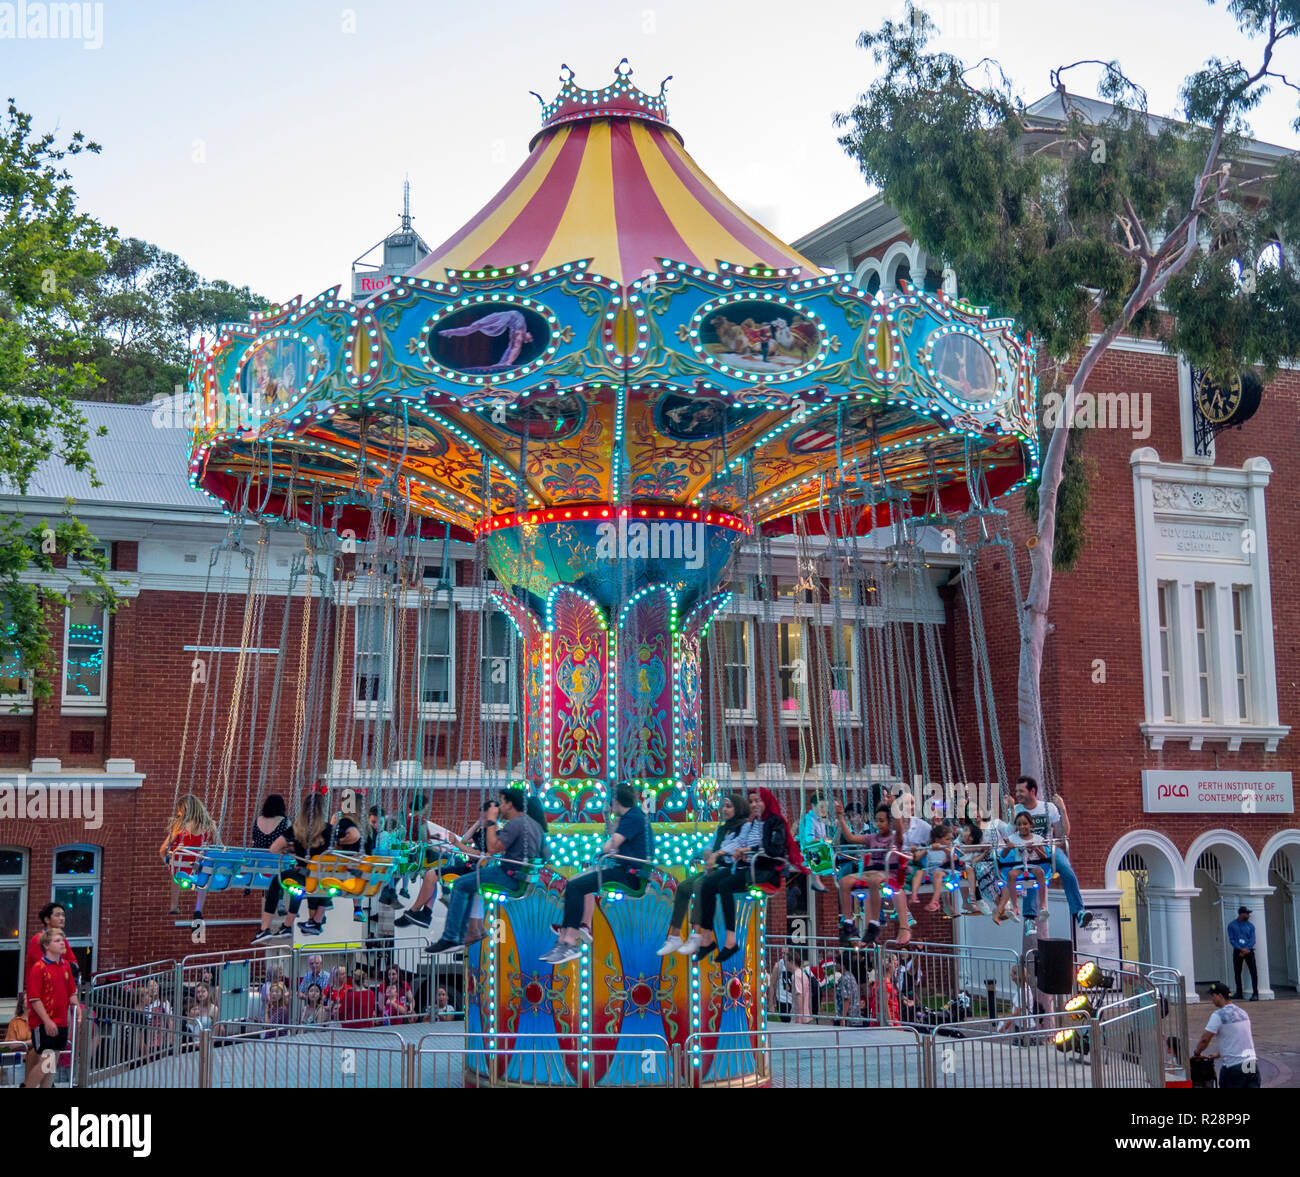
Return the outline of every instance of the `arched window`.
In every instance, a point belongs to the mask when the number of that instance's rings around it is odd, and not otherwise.
[[[75,953],[83,978],[88,980],[94,973],[98,927],[101,874],[101,850],[97,846],[78,844],[55,848],[54,855],[51,899],[65,909],[65,933],[69,946]]]

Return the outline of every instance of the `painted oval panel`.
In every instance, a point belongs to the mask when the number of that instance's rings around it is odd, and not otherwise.
[[[699,331],[699,348],[711,363],[750,373],[768,375],[795,371],[804,368],[816,358],[821,346],[821,332],[811,319],[782,303],[751,300],[726,303],[709,312],[702,319]]]
[[[487,374],[507,371],[529,363],[543,353],[549,341],[549,328],[541,315],[531,308],[513,304],[485,302],[461,309],[439,320],[429,333],[430,360],[442,367],[467,374]]]
[[[980,341],[967,334],[952,333],[942,337],[932,349],[932,365],[945,389],[955,399],[967,405],[995,402],[1000,398],[996,363],[991,353]]]

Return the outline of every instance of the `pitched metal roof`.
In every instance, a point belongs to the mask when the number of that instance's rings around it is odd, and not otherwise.
[[[70,468],[56,456],[39,466],[26,491],[26,500],[62,500],[69,497],[83,503],[190,510],[219,515],[221,507],[189,484],[187,466],[190,431],[186,426],[175,395],[155,404],[132,405],[77,401],[77,406],[87,419],[90,436],[87,444],[100,485],[92,487],[89,474]],[[16,489],[0,481],[0,493],[17,494]],[[101,426],[106,430],[105,436],[97,436]]]

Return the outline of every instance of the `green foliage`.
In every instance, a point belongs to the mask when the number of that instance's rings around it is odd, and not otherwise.
[[[1246,117],[1274,82],[1293,84],[1270,67],[1276,46],[1296,39],[1300,0],[1234,0],[1226,6],[1242,31],[1263,39],[1261,67],[1213,58],[1184,84],[1182,123],[1151,117],[1143,90],[1127,79],[1118,62],[1078,62],[1052,72],[1064,118],[1032,117],[996,62],[973,65],[927,47],[936,27],[929,15],[909,4],[905,16],[859,38],[880,68],[879,75],[850,111],[836,116],[843,146],[926,251],[950,265],[959,277],[963,297],[1013,317],[1047,357],[1058,361],[1087,353],[1090,333],[1113,329],[1156,336],[1197,365],[1223,375],[1259,363],[1269,375],[1279,361],[1300,355],[1300,276],[1276,243],[1300,241],[1300,168],[1294,155],[1265,157],[1248,150]],[[1077,560],[1088,471],[1076,443],[1068,457],[1057,509],[1076,517],[1057,521],[1056,566]],[[1066,90],[1065,73],[1081,65],[1100,66],[1099,101],[1077,99]]]
[[[1085,435],[1082,430],[1072,430],[1068,439],[1061,482],[1058,487],[1054,531],[1053,566],[1057,571],[1072,571],[1082,555],[1086,540],[1087,512],[1090,483],[1096,472],[1096,462],[1083,454]],[[1034,482],[1026,486],[1023,501],[1024,509],[1031,519],[1038,520],[1040,483]],[[1046,445],[1046,430],[1040,432],[1040,444]]]
[[[75,353],[75,322],[83,309],[80,293],[103,272],[112,232],[77,209],[64,160],[99,148],[76,133],[61,146],[52,134],[33,135],[30,118],[10,100],[0,128],[0,485],[11,493],[24,494],[39,464],[52,458],[92,475],[86,420],[73,401],[91,391],[98,379],[90,362],[61,358]],[[55,525],[34,526],[16,514],[0,519],[0,613],[10,651],[15,651],[32,678],[34,695],[50,694],[50,646],[45,608],[66,601],[62,591],[53,586],[55,557],[82,554],[94,539],[69,513]],[[69,589],[89,594],[103,607],[112,609],[117,603],[102,573],[102,560],[88,558],[85,566],[62,573]],[[37,587],[22,578],[36,569],[47,583]]]

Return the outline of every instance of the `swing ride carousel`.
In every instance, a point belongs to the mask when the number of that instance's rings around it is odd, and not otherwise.
[[[917,287],[879,301],[843,274],[826,274],[741,211],[701,171],[668,121],[664,95],[638,90],[625,60],[604,89],[581,89],[566,66],[524,163],[479,213],[403,277],[358,306],[332,290],[226,328],[194,357],[191,480],[237,516],[295,526],[336,569],[354,552],[400,584],[414,553],[451,541],[472,545],[518,641],[523,781],[551,819],[551,857],[517,894],[484,894],[485,926],[499,930],[468,949],[466,1081],[568,1086],[615,1084],[634,1068],[644,1081],[672,1082],[677,1057],[697,1084],[726,1084],[755,1076],[767,1030],[760,975],[767,893],[757,885],[738,904],[739,953],[725,963],[659,955],[676,883],[711,838],[721,801],[702,725],[709,625],[731,598],[721,587],[738,554],[776,534],[814,535],[824,551],[845,548],[881,527],[896,529],[895,564],[918,563],[914,525],[987,506],[1037,473],[1033,352],[1004,318]],[[597,861],[609,791],[621,781],[642,792],[654,817],[654,865],[640,889],[604,887],[582,959],[555,967],[538,959],[552,945],[566,878]],[[386,857],[325,856],[306,865],[306,889],[361,895],[426,865],[417,846]],[[283,861],[238,848],[209,847],[186,872],[193,887],[247,885],[283,870]]]

